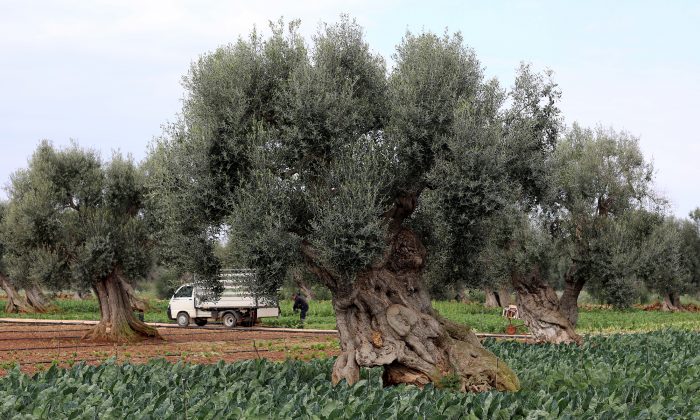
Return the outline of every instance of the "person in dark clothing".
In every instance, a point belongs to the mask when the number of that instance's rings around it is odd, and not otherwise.
[[[304,298],[300,293],[295,293],[293,296],[294,303],[293,307],[293,311],[295,312],[300,309],[300,319],[303,325],[305,321],[306,315],[309,307],[307,302]]]

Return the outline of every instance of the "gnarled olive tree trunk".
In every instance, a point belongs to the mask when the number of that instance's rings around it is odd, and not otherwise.
[[[560,300],[555,291],[542,279],[539,266],[535,266],[527,275],[513,275],[511,279],[516,293],[516,303],[518,307],[520,316],[530,331],[537,340],[555,343],[582,343],[582,338],[574,331],[575,323],[571,322],[570,316],[574,311],[577,315],[577,309],[572,311],[570,297],[567,297],[568,301]],[[573,300],[573,305],[576,306],[576,300]]]
[[[84,338],[100,341],[115,341],[122,342],[135,341],[145,338],[160,338],[156,329],[147,325],[135,317],[132,310],[132,302],[120,276],[118,272],[114,271],[107,277],[94,284],[94,290],[100,306],[101,320],[93,329],[86,334]]]
[[[494,289],[486,288],[484,289],[485,299],[484,306],[489,308],[493,308],[501,306],[499,303],[498,298],[496,294],[493,290]]]
[[[421,281],[421,273],[425,260],[425,249],[416,235],[406,227],[399,227],[392,236],[384,258],[365,272],[360,273],[351,285],[329,272],[313,264],[310,257],[310,268],[331,289],[342,351],[334,365],[332,379],[334,384],[344,380],[351,384],[359,380],[360,367],[384,366],[383,382],[385,386],[397,384],[413,384],[421,387],[431,382],[439,385],[444,378],[458,378],[461,390],[479,392],[493,389],[513,391],[519,389],[519,380],[505,363],[483,347],[473,332],[466,327],[443,319],[432,308],[430,298]],[[306,250],[307,257],[313,254]]]
[[[5,312],[10,313],[31,312],[32,310],[24,298],[19,293],[6,276],[0,273],[0,286],[4,291],[7,297],[7,302],[5,306]]]
[[[680,297],[677,293],[669,292],[664,295],[662,306],[662,311],[678,311],[682,310],[682,305],[680,301]]]
[[[41,313],[45,313],[50,309],[51,305],[49,301],[43,293],[38,285],[33,284],[29,287],[25,288],[25,292],[27,299],[28,304],[31,306],[33,312]]]

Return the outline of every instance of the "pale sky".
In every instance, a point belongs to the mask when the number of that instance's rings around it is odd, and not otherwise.
[[[144,159],[150,140],[161,133],[161,124],[176,119],[184,92],[179,82],[193,60],[201,54],[246,35],[255,26],[265,29],[269,20],[301,18],[303,33],[310,37],[321,21],[334,22],[341,13],[348,13],[364,27],[369,45],[388,59],[406,30],[461,31],[467,44],[475,50],[488,75],[497,77],[508,87],[520,61],[532,62],[536,69],[552,68],[563,92],[562,107],[567,123],[576,121],[589,126],[600,124],[626,130],[639,137],[642,149],[657,169],[656,188],[671,200],[674,214],[684,218],[691,209],[700,205],[700,132],[692,127],[700,113],[700,2],[666,1],[372,1],[358,0],[332,1],[196,1],[0,0],[0,184],[7,184],[10,174],[25,164],[41,138],[63,146],[74,138],[81,146],[96,148],[107,159],[113,149],[132,154],[137,160]]]

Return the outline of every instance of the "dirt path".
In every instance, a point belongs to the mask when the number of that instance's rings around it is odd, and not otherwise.
[[[80,339],[91,326],[86,324],[51,324],[44,322],[28,323],[0,323],[0,376],[18,364],[23,372],[32,373],[45,369],[54,364],[64,368],[81,361],[91,364],[98,364],[114,357],[120,362],[144,363],[153,358],[163,358],[172,362],[181,361],[195,363],[216,363],[220,361],[229,362],[257,358],[280,360],[291,358],[306,360],[313,358],[335,356],[338,352],[337,336],[332,333],[300,330],[280,331],[229,329],[218,326],[190,328],[163,326],[157,327],[164,340],[147,340],[137,343],[126,344],[89,342]]]
[[[271,360],[284,360],[288,358],[305,360],[336,356],[339,352],[337,331],[276,328],[243,328],[229,329],[217,324],[201,327],[180,328],[172,324],[149,324],[157,328],[164,340],[147,340],[136,343],[99,343],[82,340],[83,336],[97,321],[74,321],[27,319],[0,319],[0,377],[17,365],[25,373],[34,373],[48,368],[53,364],[63,367],[69,367],[80,361],[90,364],[101,364],[112,357],[120,362],[145,363],[154,358],[162,358],[173,362],[204,363],[230,362],[258,358],[265,358]],[[506,338],[501,334],[476,334],[481,338]],[[530,336],[506,336],[510,339],[530,340]]]

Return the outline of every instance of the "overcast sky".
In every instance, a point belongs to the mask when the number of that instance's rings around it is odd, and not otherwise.
[[[254,25],[265,29],[269,20],[301,18],[303,34],[312,35],[321,21],[335,22],[340,13],[348,13],[364,27],[371,47],[389,59],[405,30],[461,31],[467,44],[474,48],[488,75],[497,77],[508,87],[520,61],[529,61],[538,69],[551,68],[563,91],[562,106],[567,123],[575,121],[591,126],[601,124],[628,131],[640,138],[642,148],[657,170],[656,186],[672,201],[674,213],[682,217],[700,204],[700,131],[693,127],[700,114],[700,2],[664,1],[575,1],[349,1],[138,1],[0,0],[0,184],[7,184],[10,174],[25,164],[41,138],[63,146],[73,138],[82,146],[96,148],[107,159],[113,149],[132,154],[138,161],[146,155],[148,143],[161,132],[161,124],[176,119],[184,92],[179,82],[194,58],[251,31]]]

